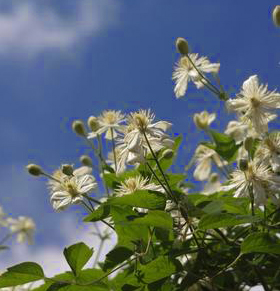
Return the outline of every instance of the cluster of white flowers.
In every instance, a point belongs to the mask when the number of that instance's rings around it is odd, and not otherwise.
[[[239,147],[237,156],[237,160],[246,159],[246,168],[234,170],[231,174],[228,172],[227,163],[220,157],[216,151],[202,144],[198,146],[195,152],[194,159],[196,163],[196,167],[194,171],[194,178],[201,181],[208,180],[202,193],[207,194],[220,190],[228,190],[235,189],[235,197],[244,196],[250,197],[253,193],[255,204],[262,205],[266,203],[269,196],[275,204],[280,204],[279,200],[277,197],[279,191],[280,181],[278,174],[280,171],[280,132],[276,133],[269,133],[268,128],[268,123],[277,117],[276,110],[280,108],[280,94],[275,91],[269,91],[267,85],[260,84],[257,75],[253,75],[244,81],[240,93],[234,98],[226,100],[226,109],[237,114],[237,120],[233,120],[228,123],[225,133],[233,138]],[[177,48],[181,55],[179,61],[175,66],[173,77],[175,81],[174,93],[177,98],[184,96],[186,92],[187,86],[189,81],[193,81],[197,88],[201,88],[205,85],[221,99],[221,92],[213,90],[214,86],[205,77],[203,73],[217,73],[221,64],[211,64],[206,57],[199,58],[197,54],[189,54],[187,41],[179,37],[176,43]],[[194,121],[198,129],[202,129],[208,132],[209,127],[215,118],[215,114],[210,114],[206,111],[194,114]],[[211,174],[211,168],[212,161],[227,177],[230,174],[229,185],[222,186],[216,174]],[[253,158],[251,154],[253,143],[255,148]]]
[[[19,243],[24,243],[26,240],[28,243],[32,243],[33,239],[33,235],[35,228],[35,224],[33,220],[30,217],[20,216],[16,219],[17,218],[8,217],[4,212],[2,207],[0,205],[0,227],[4,227],[8,229],[9,231],[8,235],[5,237],[8,238],[11,236],[16,235],[17,241]],[[6,242],[6,238],[1,241]]]
[[[150,110],[141,110],[131,113],[126,116],[119,111],[108,110],[110,111],[105,111],[98,117],[94,121],[96,126],[90,126],[91,130],[93,128],[95,129],[87,135],[89,139],[96,137],[106,131],[105,138],[116,141],[116,147],[109,154],[109,162],[118,174],[124,171],[127,165],[133,165],[145,162],[146,155],[152,151],[156,152],[163,148],[172,148],[174,142],[165,132],[171,127],[171,123],[164,121],[153,123],[155,116]]]

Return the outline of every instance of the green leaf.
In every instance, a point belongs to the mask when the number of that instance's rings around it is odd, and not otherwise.
[[[133,253],[134,252],[125,247],[121,246],[117,246],[106,255],[106,257],[105,262],[102,269],[105,271],[106,271],[113,268],[124,261],[128,259]]]
[[[169,276],[178,271],[180,265],[177,261],[173,260],[171,260],[166,256],[159,256],[159,257],[149,263],[145,265],[140,266],[139,270],[143,272],[143,277],[141,277],[142,281],[149,284],[156,281]]]
[[[62,288],[70,285],[70,283],[57,282],[52,284],[45,290],[48,291],[53,291],[62,290]]]
[[[144,225],[132,225],[130,219],[137,214],[128,206],[115,206],[111,205],[111,213],[115,226],[115,230],[118,236],[118,246],[125,246],[133,251],[135,249],[135,245],[133,242],[140,240],[147,242],[148,238],[148,227]]]
[[[91,257],[93,253],[93,249],[90,249],[87,245],[82,242],[81,242],[64,249],[64,255],[75,276],[77,276],[84,266],[88,261]]]
[[[235,160],[235,156],[239,147],[235,142],[233,138],[225,134],[217,132],[213,130],[210,130],[210,133],[215,143],[215,146],[214,150],[222,157],[227,161],[229,162],[233,162]]]
[[[145,208],[150,209],[163,209],[165,208],[166,200],[165,195],[159,192],[144,190],[139,190],[131,194],[125,195],[121,197],[114,197],[108,200],[107,203],[111,205],[129,205],[129,206]]]
[[[280,254],[280,243],[278,239],[277,238],[277,242],[273,241],[273,239],[267,233],[255,232],[257,233],[252,233],[245,238],[241,245],[241,253],[245,254],[248,253],[256,252],[267,253]]]
[[[260,221],[261,219],[260,217],[248,215],[239,215],[228,213],[213,213],[211,214],[207,214],[203,216],[199,222],[198,226],[199,228],[204,230],[217,228],[233,226],[246,223],[252,223]]]
[[[168,174],[166,175],[170,186],[173,187],[175,186],[180,182],[186,179],[186,175],[184,174],[175,174],[171,173],[173,174]]]
[[[131,224],[141,225],[145,225],[150,226],[164,228],[168,229],[172,229],[173,223],[173,221],[170,215],[167,213],[163,211],[157,210],[153,210],[155,211],[150,211],[143,217],[136,217],[132,220]]]
[[[110,205],[103,203],[105,204],[102,204],[95,210],[88,215],[82,220],[85,222],[94,222],[102,220],[108,217],[110,213]]]
[[[104,276],[105,273],[99,269],[85,269],[80,272],[78,277],[74,277],[73,273],[68,271],[64,273],[57,275],[50,279],[46,279],[46,283],[32,290],[35,291],[43,291],[58,290],[62,291],[71,290],[88,291],[92,290],[99,291],[109,290],[107,285],[108,279],[106,278],[103,279],[102,282],[98,282],[90,285],[91,286],[81,286],[75,285],[75,281],[79,284],[85,284],[90,283]],[[54,283],[52,279],[57,280],[55,281],[62,281]],[[58,288],[56,289],[47,289],[51,287],[52,288]]]
[[[43,270],[39,264],[32,262],[25,262],[11,267],[7,269],[7,272],[3,273],[0,277],[0,287],[6,287],[20,285],[30,282],[36,281],[44,278],[44,274]]]

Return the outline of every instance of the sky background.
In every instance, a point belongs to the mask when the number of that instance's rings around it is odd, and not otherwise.
[[[270,15],[277,1],[257,0],[238,1],[180,0],[173,1],[160,0],[123,1],[119,0],[49,0],[39,4],[34,0],[0,0],[0,88],[1,92],[0,123],[1,140],[0,145],[0,203],[6,212],[15,218],[20,215],[31,216],[37,224],[34,246],[23,246],[13,243],[11,250],[0,253],[0,269],[27,259],[39,262],[53,274],[48,257],[58,261],[57,266],[62,266],[62,248],[85,238],[89,245],[95,243],[89,233],[80,226],[81,215],[76,208],[56,214],[49,203],[49,196],[44,179],[37,179],[28,175],[24,167],[29,163],[39,164],[50,173],[62,163],[77,163],[80,155],[87,152],[87,148],[71,130],[71,122],[77,118],[85,120],[91,115],[99,115],[103,110],[110,109],[121,110],[127,113],[133,110],[151,108],[158,120],[166,120],[173,123],[172,133],[182,133],[184,137],[181,156],[177,163],[179,169],[187,164],[203,134],[195,129],[192,119],[194,113],[206,110],[217,113],[218,117],[212,126],[223,132],[228,121],[233,118],[224,109],[222,102],[205,90],[198,90],[191,83],[184,98],[176,100],[173,90],[172,69],[179,56],[173,45],[177,37],[187,38],[192,52],[209,57],[210,62],[221,62],[220,76],[221,82],[231,97],[240,91],[240,86],[250,75],[258,74],[261,83],[268,83],[269,89],[279,89],[280,59],[280,30],[274,27]]]

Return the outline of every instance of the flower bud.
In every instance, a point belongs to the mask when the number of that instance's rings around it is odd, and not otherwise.
[[[27,170],[29,173],[30,174],[34,176],[40,176],[43,172],[42,168],[38,165],[34,164],[30,164],[26,166]]]
[[[98,118],[94,116],[90,116],[88,119],[87,123],[89,128],[94,132],[96,132],[100,127],[99,123]]]
[[[278,27],[280,26],[280,5],[278,5],[276,6],[275,7],[273,11],[272,14],[273,21],[275,26]]]
[[[92,161],[92,159],[87,155],[82,155],[80,158],[80,162],[84,165],[90,167],[92,167],[93,166]]]
[[[202,111],[204,112],[196,113],[194,115],[193,120],[198,129],[204,130],[208,128],[211,123],[215,120],[216,116],[216,113],[210,114],[206,111]]]
[[[238,162],[238,166],[241,171],[246,171],[248,168],[248,160],[246,159],[240,159]]]
[[[62,168],[63,175],[64,174],[68,176],[72,176],[73,174],[74,169],[73,169],[72,165],[67,164],[63,164],[61,168]]]
[[[187,40],[186,40],[183,38],[180,37],[176,39],[176,47],[178,52],[183,55],[187,55],[189,51],[188,44]]]
[[[170,149],[167,149],[163,151],[162,154],[162,158],[171,159],[174,155],[174,151]]]
[[[72,124],[72,129],[76,134],[81,136],[85,136],[87,135],[86,132],[85,127],[83,121],[79,120],[75,120]]]

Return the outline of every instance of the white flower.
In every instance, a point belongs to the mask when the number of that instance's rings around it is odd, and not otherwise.
[[[123,128],[124,127],[120,124],[125,121],[124,117],[126,116],[120,112],[122,111],[107,110],[107,111],[102,112],[102,114],[98,117],[99,127],[99,128],[96,132],[96,134],[101,134],[105,132],[106,132],[105,137],[105,138],[110,140],[117,137],[118,133],[116,132],[122,132]],[[91,136],[87,137],[90,138]]]
[[[12,233],[17,234],[17,240],[19,243],[23,243],[26,239],[28,242],[28,243],[32,243],[32,239],[33,233],[35,229],[35,224],[33,220],[31,218],[23,216],[19,216],[18,219],[11,218],[7,218],[7,222],[10,229]]]
[[[197,165],[193,175],[195,179],[202,181],[207,179],[210,175],[211,171],[211,164],[214,160],[214,162],[218,167],[223,167],[226,163],[225,161],[221,161],[221,160],[218,154],[213,150],[204,145],[200,145],[196,148],[194,159],[195,157],[196,163]]]
[[[62,173],[61,170],[56,171],[53,176],[57,180],[50,180],[48,184],[51,192],[51,197],[50,199],[53,206],[56,211],[63,210],[72,204],[76,204],[80,203],[83,199],[83,194],[87,194],[91,192],[97,188],[97,184],[94,177],[88,173],[91,173],[91,167],[84,166],[79,168],[74,171],[72,176],[68,176]]]
[[[207,183],[206,183],[202,192],[202,194],[208,195],[212,194],[221,190],[221,184],[219,180],[219,175],[216,173],[212,173],[209,178]]]
[[[216,114],[214,113],[210,114],[206,111],[203,111],[199,113],[195,113],[193,118],[194,122],[197,127],[198,128],[203,130],[207,129],[210,125],[215,119],[216,118]]]
[[[165,121],[161,121],[154,123],[152,123],[155,117],[156,116],[148,110],[141,110],[132,113],[128,116],[127,121],[128,125],[126,131],[124,139],[129,146],[130,150],[140,145],[144,147],[149,151],[149,147],[146,141],[144,134],[145,134],[153,150],[157,151],[164,147],[172,147],[173,141],[169,137],[169,136],[163,132],[167,130],[173,125],[170,123]]]
[[[267,165],[258,162],[254,160],[248,163],[248,168],[243,171],[239,170],[235,170],[231,175],[230,184],[221,188],[225,191],[236,189],[234,196],[237,197],[250,197],[250,188],[251,186],[254,199],[256,205],[264,205],[268,196],[272,196],[275,188],[279,189],[280,185],[280,177],[275,175],[269,168]]]
[[[239,121],[235,121],[235,120],[229,122],[225,131],[225,135],[226,134],[230,136],[235,140],[237,144],[241,143],[246,137],[247,130],[249,126]]]
[[[157,185],[153,183],[149,182],[149,178],[143,178],[143,177],[139,175],[135,177],[131,177],[122,182],[121,183],[119,187],[115,191],[116,196],[121,196],[125,195],[130,194],[138,190],[150,190],[165,193],[165,191],[161,185]]]
[[[175,67],[172,77],[173,80],[175,80],[175,87],[174,91],[177,98],[183,97],[185,95],[189,80],[193,81],[197,88],[202,88],[204,85],[202,81],[201,77],[197,71],[193,66],[189,60],[187,56],[182,56],[179,60]],[[203,76],[203,73],[212,73],[210,72],[216,73],[219,71],[220,65],[219,63],[215,63],[211,64],[207,58],[208,57],[198,57],[198,54],[189,54],[189,57],[200,72]]]
[[[260,144],[255,153],[255,158],[264,163],[266,163],[271,166],[273,171],[276,172],[280,172],[280,133],[278,132],[276,133],[272,133],[265,137]]]
[[[144,163],[146,154],[150,152],[150,146],[155,153],[165,147],[172,148],[175,142],[166,134],[163,132],[171,127],[171,123],[164,121],[160,121],[152,124],[155,116],[148,110],[140,110],[130,114],[127,119],[128,124],[124,130],[124,138],[116,140],[118,144],[117,148],[119,152],[119,159],[117,162],[117,174],[123,171],[126,163],[131,164],[140,163]],[[149,146],[146,140],[145,134],[148,140]]]
[[[251,122],[253,127],[257,133],[262,133],[268,131],[268,122],[276,116],[271,112],[277,108],[280,108],[280,94],[273,91],[267,91],[267,85],[259,85],[258,78],[256,75],[253,75],[243,83],[242,89],[240,93],[236,99],[231,99],[227,101],[227,106],[229,110],[234,111],[241,115],[243,123],[248,124]]]

